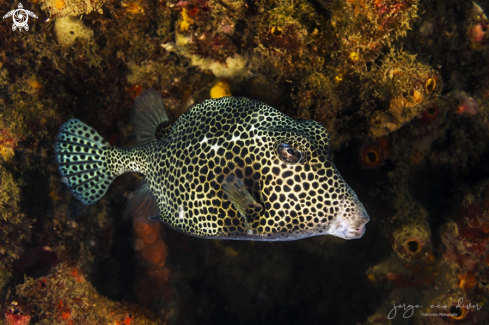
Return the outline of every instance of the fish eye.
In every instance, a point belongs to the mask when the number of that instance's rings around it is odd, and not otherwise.
[[[277,146],[277,151],[279,155],[280,158],[285,162],[291,164],[295,164],[301,161],[302,159],[302,152],[297,149],[287,144],[282,143]]]

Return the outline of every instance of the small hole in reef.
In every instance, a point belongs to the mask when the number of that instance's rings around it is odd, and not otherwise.
[[[415,253],[419,251],[420,247],[418,242],[414,240],[410,240],[407,244],[408,248],[410,252]]]
[[[366,154],[367,162],[371,164],[376,163],[378,159],[378,155],[377,153],[373,151],[370,151]]]
[[[71,33],[73,36],[74,32],[75,31],[70,31],[70,35]]]
[[[271,34],[276,37],[280,37],[282,35],[283,31],[284,30],[280,27],[272,27],[271,30]]]
[[[428,113],[431,115],[435,115],[437,110],[436,111],[436,107],[435,106],[431,106],[428,110]]]
[[[456,306],[453,306],[449,308],[450,313],[454,315],[453,318],[454,318],[458,319],[463,317],[464,313],[464,312],[461,308]]]
[[[426,83],[425,87],[427,92],[431,92],[430,93],[434,91],[436,87],[436,83],[435,79],[431,78],[429,78]]]

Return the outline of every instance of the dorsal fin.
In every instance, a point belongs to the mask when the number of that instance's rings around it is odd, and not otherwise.
[[[131,120],[133,139],[133,144],[136,146],[147,144],[147,143],[162,139],[168,132],[170,128],[170,122],[165,110],[162,99],[159,93],[150,88],[145,91],[135,99],[135,102],[131,114]]]
[[[151,225],[160,222],[153,219],[149,219],[149,217],[159,216],[160,212],[155,198],[145,179],[137,184],[134,191],[130,195],[126,204],[126,208],[131,214],[134,218],[143,223]]]

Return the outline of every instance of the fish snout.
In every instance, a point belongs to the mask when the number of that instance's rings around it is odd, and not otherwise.
[[[358,201],[356,201],[357,208],[353,215],[354,220],[356,220],[357,226],[356,228],[363,226],[370,221],[370,218],[367,213],[362,203]]]
[[[333,233],[331,234],[338,237],[346,239],[356,239],[361,238],[364,234],[366,230],[366,224],[368,220],[362,224],[358,226],[354,227],[346,225],[342,227],[340,231],[335,234]]]
[[[366,230],[366,225],[370,220],[370,219],[362,203],[358,201],[355,202],[355,207],[350,215],[345,214],[341,215],[338,215],[336,220],[331,226],[329,233],[331,235],[345,239],[356,239],[361,238],[364,234]]]
[[[366,225],[370,220],[370,218],[367,213],[363,205],[360,201],[356,201],[357,210],[353,213],[353,224],[349,230],[348,231],[351,236],[351,237],[347,239],[361,238],[362,237],[366,230]]]
[[[354,239],[361,238],[364,234],[366,230],[366,228],[365,224],[364,224],[359,227],[352,229],[345,229],[348,231],[345,231],[345,239]]]

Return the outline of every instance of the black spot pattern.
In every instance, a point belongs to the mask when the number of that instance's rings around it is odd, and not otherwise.
[[[62,125],[55,146],[55,156],[58,163],[58,168],[63,180],[67,185],[73,195],[82,202],[86,204],[91,204],[97,201],[104,195],[112,181],[117,175],[107,170],[107,165],[106,150],[109,144],[92,128],[88,126],[76,119],[72,119]]]
[[[291,240],[318,235],[330,234],[344,238],[358,238],[361,227],[368,221],[368,216],[356,195],[340,176],[329,156],[330,138],[324,126],[314,120],[294,120],[263,103],[242,97],[226,97],[218,99],[211,99],[193,106],[168,129],[166,125],[158,129],[160,133],[166,133],[165,138],[137,147],[128,149],[112,148],[101,149],[90,147],[89,154],[99,156],[94,171],[101,171],[96,176],[110,178],[125,172],[133,171],[143,173],[161,211],[160,220],[177,230],[197,237],[260,240]],[[247,209],[245,217],[241,215],[222,190],[222,181],[231,174],[241,179],[246,189],[264,210]],[[302,159],[287,161],[281,160],[276,148],[281,144],[286,144],[300,151]],[[70,161],[70,172],[62,175],[76,175],[73,171],[76,161]],[[74,157],[79,154],[65,153],[63,159]],[[70,145],[71,141],[65,141],[63,146]],[[108,169],[101,168],[103,161]]]

